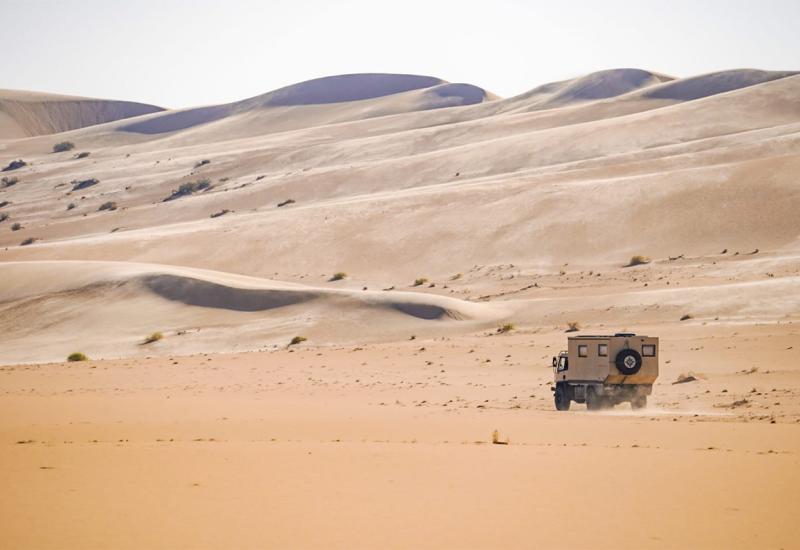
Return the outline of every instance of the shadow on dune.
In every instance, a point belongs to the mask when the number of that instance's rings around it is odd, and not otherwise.
[[[141,279],[145,286],[161,297],[193,306],[206,307],[246,312],[262,311],[289,306],[310,301],[319,297],[317,293],[304,291],[271,289],[255,289],[237,288],[192,278],[165,274],[145,276]]]

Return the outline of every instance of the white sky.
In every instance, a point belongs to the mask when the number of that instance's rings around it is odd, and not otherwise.
[[[360,72],[395,72],[432,75],[453,82],[469,82],[504,96],[519,94],[539,84],[607,68],[634,67],[685,76],[729,68],[800,69],[800,0],[608,0],[586,1],[532,0],[436,1],[193,0],[0,0],[0,88],[25,89],[139,101],[170,107],[179,107],[235,101],[300,81],[327,75]]]

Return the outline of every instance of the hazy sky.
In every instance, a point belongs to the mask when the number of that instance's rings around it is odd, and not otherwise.
[[[800,0],[684,0],[512,1],[389,1],[121,0],[0,0],[2,44],[0,51],[0,88],[26,89],[140,101],[171,107],[227,102],[254,96],[288,84],[326,75],[360,72],[396,72],[432,75],[454,82],[468,82],[508,97],[540,84],[606,68],[635,67],[684,76],[728,68],[800,69]]]

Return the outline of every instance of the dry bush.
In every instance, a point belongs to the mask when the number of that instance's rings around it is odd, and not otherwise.
[[[88,360],[88,358],[84,353],[80,352],[75,352],[71,354],[67,357],[67,361],[71,362],[86,361]]]
[[[428,279],[423,277],[421,278],[419,278],[415,279],[413,286],[420,286],[428,282]]]
[[[104,210],[112,211],[117,209],[117,203],[114,201],[108,201],[102,204],[99,206],[98,211],[106,211]]]
[[[306,339],[308,338],[301,336],[294,336],[291,340],[289,344],[289,346],[296,345],[301,343],[308,340]]]
[[[75,147],[74,143],[68,141],[64,141],[58,143],[54,145],[52,149],[54,153],[65,152],[71,150]]]
[[[7,166],[2,169],[2,171],[9,171],[18,169],[28,165],[28,164],[25,160],[19,159],[20,160],[15,160],[10,162]]]
[[[182,197],[191,195],[198,192],[207,190],[211,188],[211,183],[209,179],[205,178],[192,182],[182,183],[177,190],[173,190],[170,196],[166,197],[162,202],[165,202],[177,199]]]
[[[145,338],[143,343],[148,344],[156,342],[160,340],[164,337],[162,333],[160,332],[155,332]]]
[[[690,314],[683,314],[685,315],[681,316],[680,321],[683,321],[692,319],[694,317]]]
[[[651,262],[651,260],[649,257],[642,255],[635,255],[631,257],[629,263],[624,267],[630,267],[634,266],[647,264]]]
[[[501,326],[497,329],[497,333],[507,333],[512,331],[515,330],[515,325],[512,323],[506,323]]]
[[[338,272],[333,274],[329,280],[330,281],[337,281],[345,279],[347,277],[347,273],[343,272]]]
[[[18,222],[16,222],[12,224],[11,229],[13,231],[17,231],[21,229],[22,229],[23,226]]]
[[[564,332],[575,332],[580,330],[580,327],[579,322],[575,321],[567,323],[568,327],[566,331]]]
[[[71,182],[73,186],[71,191],[75,191],[87,188],[98,184],[99,180],[95,178],[91,178],[84,180],[74,180]]]

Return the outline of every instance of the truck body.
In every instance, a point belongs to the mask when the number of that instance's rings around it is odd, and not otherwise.
[[[613,406],[619,403],[628,401],[634,409],[645,407],[658,373],[658,338],[626,333],[619,333],[612,335],[581,335],[568,338],[568,349],[553,358],[555,405],[558,410],[568,410],[571,402],[586,403],[588,409],[593,410]]]

